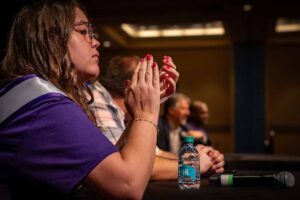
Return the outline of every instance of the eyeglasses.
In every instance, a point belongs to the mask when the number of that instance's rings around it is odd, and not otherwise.
[[[80,22],[74,25],[74,30],[81,34],[87,42],[91,44],[93,40],[94,39],[98,40],[98,33],[97,35],[94,31],[94,26],[89,22]]]

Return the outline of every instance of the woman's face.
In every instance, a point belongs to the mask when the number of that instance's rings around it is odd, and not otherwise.
[[[73,65],[77,71],[80,79],[84,81],[97,77],[99,73],[99,53],[97,49],[100,45],[99,41],[93,38],[93,29],[87,18],[83,12],[78,8],[76,8],[75,13],[75,22],[73,26],[73,30],[70,35],[68,43],[68,47]]]

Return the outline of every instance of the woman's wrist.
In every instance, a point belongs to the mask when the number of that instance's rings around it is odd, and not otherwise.
[[[158,124],[158,114],[156,115],[157,114],[152,114],[143,112],[141,113],[137,113],[133,116],[132,117],[133,122],[134,120],[140,118],[151,121],[152,122],[156,125]]]
[[[149,124],[155,128],[157,133],[159,132],[159,127],[158,129],[157,123],[154,122],[148,119],[142,118],[143,117],[138,117],[134,119],[133,122],[144,122]]]

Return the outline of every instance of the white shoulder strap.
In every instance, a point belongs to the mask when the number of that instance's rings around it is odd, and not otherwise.
[[[63,95],[66,96],[66,94],[54,86],[53,84],[38,77],[32,77],[34,78],[27,79],[15,86],[7,92],[2,96],[0,98],[0,124],[11,115],[25,105],[35,99],[43,95],[50,93],[58,93]]]

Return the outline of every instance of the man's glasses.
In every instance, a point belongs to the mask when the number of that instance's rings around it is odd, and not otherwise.
[[[74,30],[81,34],[87,42],[91,44],[93,40],[94,39],[98,40],[98,36],[94,31],[94,26],[89,22],[81,22],[74,25]]]

